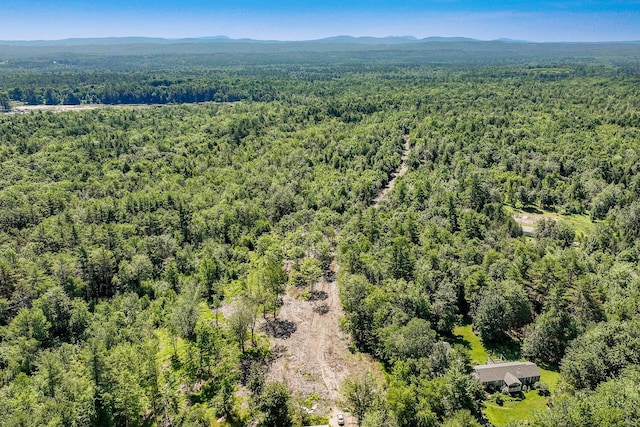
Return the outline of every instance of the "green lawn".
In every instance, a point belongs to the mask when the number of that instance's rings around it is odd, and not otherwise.
[[[547,397],[540,396],[536,390],[525,393],[524,400],[518,400],[506,398],[502,406],[498,406],[496,403],[487,401],[485,403],[485,414],[488,420],[495,426],[505,426],[510,422],[527,420],[533,411],[542,410],[546,409]]]
[[[525,393],[525,399],[521,400],[505,400],[503,406],[499,406],[493,402],[485,401],[485,414],[488,420],[495,426],[501,427],[506,425],[510,422],[527,420],[533,412],[546,409],[547,397],[540,396],[536,390]],[[547,384],[552,394],[555,390],[560,376],[558,372],[551,371],[540,368],[541,374],[541,381]]]
[[[580,241],[583,238],[589,234],[594,229],[595,225],[591,220],[588,215],[557,215],[560,219],[560,220],[564,222],[575,231],[576,235],[576,239]]]
[[[488,420],[494,425],[499,427],[507,425],[509,422],[525,420],[529,418],[532,412],[546,409],[547,397],[538,395],[537,391],[530,391],[525,394],[525,399],[518,400],[506,398],[502,407],[490,401],[485,401],[485,414]],[[482,343],[479,337],[474,334],[471,325],[457,326],[453,330],[458,342],[468,347],[472,364],[482,364],[486,363],[490,355]],[[558,372],[547,370],[540,368],[541,374],[541,381],[547,384],[552,394],[555,390],[560,376]]]
[[[454,329],[454,333],[463,343],[466,342],[470,352],[471,362],[473,364],[482,364],[486,363],[489,357],[489,354],[482,344],[480,338],[474,334],[471,325],[467,325],[465,326],[456,326]]]
[[[539,368],[541,373],[541,377],[540,381],[547,384],[551,393],[555,392],[558,382],[560,378],[560,374],[557,372]]]

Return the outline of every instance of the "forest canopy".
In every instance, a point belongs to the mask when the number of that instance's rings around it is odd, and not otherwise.
[[[343,390],[360,425],[418,426],[473,425],[486,421],[483,386],[472,376],[472,355],[453,333],[456,326],[471,325],[486,347],[561,373],[561,382],[550,398],[551,408],[529,414],[530,425],[626,425],[637,416],[638,339],[637,316],[640,311],[640,50],[634,45],[569,47],[557,44],[544,53],[533,47],[455,44],[455,53],[438,44],[427,47],[370,48],[270,47],[265,54],[250,46],[213,52],[151,52],[146,58],[109,50],[93,56],[79,50],[56,55],[32,48],[4,60],[0,48],[0,110],[23,105],[96,104],[148,104],[135,107],[0,114],[0,402],[0,418],[8,425],[246,425],[301,425],[312,421],[284,384],[265,381],[273,349],[257,325],[262,319],[277,318],[282,295],[290,289],[310,289],[336,259],[344,329],[351,338],[353,351],[368,353],[381,363],[383,375],[349,379]],[[399,169],[408,139],[407,170],[380,204],[373,201]],[[377,399],[358,401],[361,389],[369,390]],[[524,214],[539,219],[531,225],[515,221]]]

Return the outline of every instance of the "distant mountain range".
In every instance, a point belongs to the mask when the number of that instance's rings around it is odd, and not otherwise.
[[[172,55],[207,64],[234,63],[287,63],[301,57],[311,61],[355,61],[368,62],[390,57],[401,57],[401,61],[419,63],[426,61],[474,60],[481,61],[523,61],[543,58],[547,60],[551,58],[561,60],[568,57],[587,58],[595,56],[613,58],[640,58],[640,41],[629,42],[573,43],[542,43],[503,39],[486,41],[462,37],[431,37],[419,39],[411,36],[369,37],[354,37],[345,35],[314,40],[294,41],[235,39],[224,36],[174,39],[143,37],[78,38],[59,40],[23,41],[0,41],[0,67],[24,67],[41,66],[42,61],[49,61],[56,66],[76,66],[79,60],[91,62],[90,57],[98,67],[107,66],[99,58],[112,57],[128,57],[132,67],[141,62],[140,56],[165,57],[158,65]]]
[[[462,37],[430,37],[419,39],[412,36],[366,37],[356,37],[344,35],[313,40],[295,41],[259,40],[246,38],[240,39],[233,39],[223,35],[209,37],[172,39],[148,37],[116,37],[94,38],[73,38],[58,40],[8,41],[0,40],[0,45],[27,46],[76,46],[99,45],[146,44],[190,44],[213,43],[311,43],[377,45],[404,44],[431,42],[482,42],[480,40]],[[494,41],[514,43],[527,43],[529,42],[506,39],[500,39]]]
[[[564,42],[544,43],[502,38],[494,40],[484,40],[462,37],[439,37],[435,36],[419,39],[413,36],[359,37],[344,35],[311,40],[290,41],[268,40],[260,40],[247,38],[235,39],[221,35],[208,37],[190,38],[179,38],[175,39],[151,37],[115,37],[93,38],[73,38],[58,40],[34,40],[28,41],[0,40],[0,45],[11,46],[43,47],[48,46],[82,46],[148,44],[164,45],[181,44],[235,43],[276,44],[340,44],[363,45],[393,45],[427,43],[432,42],[444,43],[449,42],[506,43],[551,44],[598,44],[602,43],[629,44],[640,44],[640,40],[636,41],[608,42]]]

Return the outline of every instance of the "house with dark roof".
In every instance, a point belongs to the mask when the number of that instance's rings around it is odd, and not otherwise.
[[[536,364],[529,362],[501,362],[499,363],[489,363],[485,365],[474,366],[475,375],[478,380],[483,383],[485,387],[491,390],[500,390],[507,387],[510,393],[520,392],[523,385],[531,386],[540,380],[540,372]]]

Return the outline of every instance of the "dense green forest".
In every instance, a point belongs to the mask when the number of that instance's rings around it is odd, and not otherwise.
[[[640,340],[637,317],[640,311],[640,53],[638,45],[524,47],[449,43],[430,47],[276,46],[263,51],[230,44],[219,52],[166,52],[167,46],[136,57],[123,46],[90,56],[86,49],[56,52],[0,49],[0,108],[7,111],[20,104],[148,104],[152,106],[0,115],[0,424],[10,426],[75,426],[308,425],[319,421],[300,407],[305,398],[278,382],[266,381],[273,350],[260,324],[276,319],[284,293],[310,289],[336,258],[344,327],[353,341],[351,351],[368,353],[381,363],[382,372],[349,379],[342,388],[343,404],[362,426],[473,426],[489,423],[482,408],[490,397],[473,376],[470,352],[454,333],[455,326],[471,324],[487,348],[512,360],[528,359],[562,376],[545,409],[529,413],[526,426],[636,425],[639,410]],[[372,202],[400,166],[406,137],[409,142],[408,169],[380,204]],[[542,218],[527,234],[513,217],[518,211]]]

